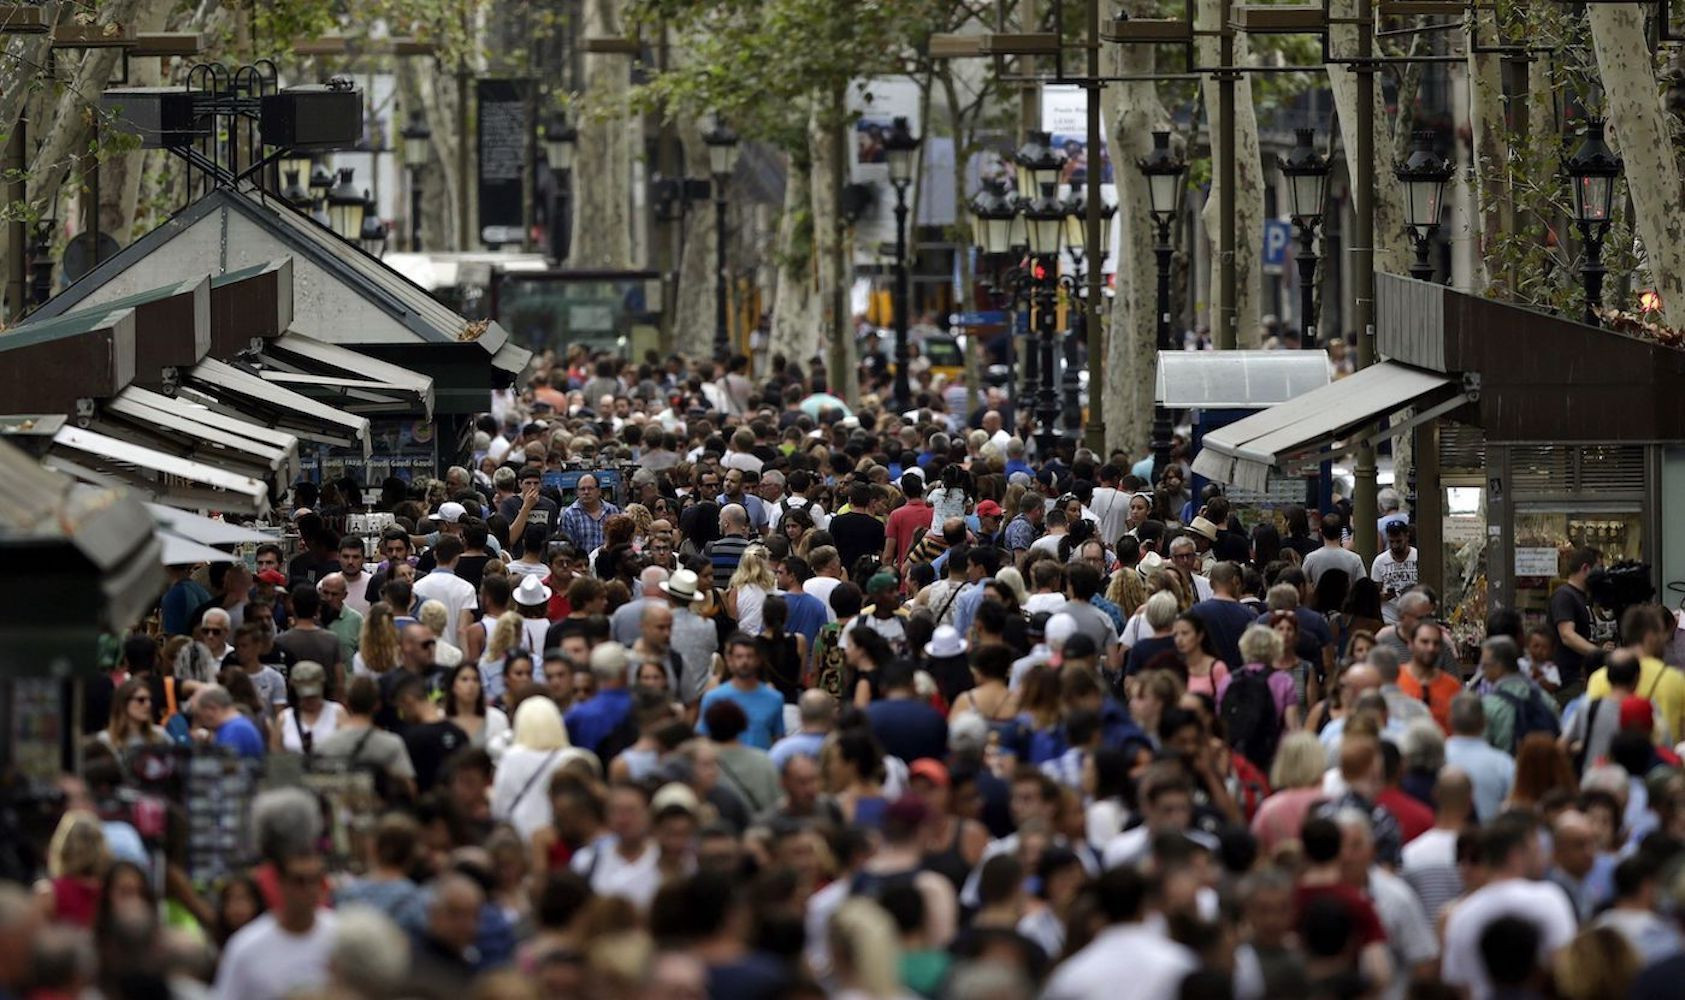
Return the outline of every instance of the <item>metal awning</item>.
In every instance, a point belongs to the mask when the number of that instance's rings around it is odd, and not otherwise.
[[[290,433],[245,421],[188,400],[132,386],[100,406],[91,425],[92,429],[147,447],[287,486],[299,475],[298,438]]]
[[[58,429],[41,464],[95,485],[128,485],[162,503],[194,509],[225,510],[262,516],[269,511],[268,486],[257,479],[92,431],[68,426]]]
[[[1330,383],[1328,356],[1320,351],[1257,350],[1253,351],[1158,351],[1156,404],[1176,409],[1259,409],[1296,398]]]
[[[180,395],[197,401],[214,410],[235,417],[259,419],[270,426],[285,430],[303,439],[339,447],[361,447],[365,458],[371,454],[370,424],[367,418],[343,411],[266,380],[233,365],[207,358],[182,375]]]
[[[493,367],[514,378],[523,373],[532,360],[532,352],[507,340],[491,359]]]
[[[331,400],[333,404],[351,413],[414,414],[429,420],[433,417],[434,395],[433,379],[395,364],[381,361],[355,350],[289,331],[275,340],[267,342],[258,356],[261,367],[256,373],[265,380],[318,399]]]
[[[202,544],[160,527],[154,532],[161,545],[161,564],[167,566],[193,565],[204,563],[235,562],[239,558],[231,554]]]
[[[149,501],[145,506],[159,528],[206,546],[235,545],[250,542],[263,543],[277,540],[274,535]]]
[[[1477,398],[1477,381],[1466,377],[1461,384],[1457,379],[1391,362],[1384,362],[1205,434],[1193,464],[1194,472],[1211,480],[1254,490],[1266,490],[1270,470],[1313,465],[1349,452],[1364,440],[1374,441],[1399,434],[1422,422],[1442,415]],[[1409,420],[1363,437],[1359,432],[1376,421],[1408,406],[1422,407]]]

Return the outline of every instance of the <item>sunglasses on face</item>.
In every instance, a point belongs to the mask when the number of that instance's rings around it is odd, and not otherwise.
[[[151,704],[151,699],[149,695],[137,695],[130,699],[130,704]]]
[[[226,630],[220,627],[208,627],[201,627],[201,633],[208,636],[211,635],[220,635],[225,634]]]

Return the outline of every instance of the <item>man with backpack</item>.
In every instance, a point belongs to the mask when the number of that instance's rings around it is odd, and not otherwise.
[[[1492,746],[1513,755],[1525,737],[1534,732],[1544,732],[1555,738],[1562,731],[1553,706],[1538,686],[1521,671],[1519,649],[1513,639],[1506,636],[1495,636],[1482,642],[1480,667],[1488,684],[1487,693],[1481,697],[1486,720],[1485,737]]]

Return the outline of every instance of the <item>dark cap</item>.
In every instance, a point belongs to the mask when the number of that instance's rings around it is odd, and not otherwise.
[[[1407,534],[1408,530],[1408,522],[1402,519],[1392,519],[1385,523],[1384,530],[1387,535]]]
[[[1032,637],[1045,637],[1046,625],[1052,614],[1044,611],[1035,613],[1029,616],[1027,627],[1027,634]]]
[[[1098,654],[1098,646],[1092,637],[1082,632],[1077,632],[1066,639],[1063,648],[1064,659],[1093,657]]]

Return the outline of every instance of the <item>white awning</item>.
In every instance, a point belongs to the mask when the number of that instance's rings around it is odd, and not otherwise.
[[[232,545],[250,542],[262,543],[275,541],[277,536],[149,501],[145,505],[156,526],[205,546]]]
[[[259,420],[308,440],[339,447],[360,447],[366,458],[371,452],[370,424],[367,418],[345,412],[221,361],[206,359],[182,374],[181,395],[191,397],[220,412],[243,418]]]
[[[1228,350],[1220,351],[1159,351],[1157,357],[1156,404],[1176,409],[1200,408],[1215,409],[1259,409],[1290,400],[1330,383],[1328,356],[1320,351],[1259,350],[1255,351]]]
[[[1271,469],[1313,465],[1349,452],[1361,442],[1399,434],[1419,423],[1470,402],[1478,394],[1472,382],[1462,392],[1456,379],[1390,362],[1383,362],[1205,434],[1192,466],[1195,473],[1212,480],[1254,490],[1265,490]],[[1409,422],[1362,437],[1361,430],[1404,407],[1426,404]]]
[[[54,433],[53,445],[42,463],[84,481],[103,485],[126,484],[167,505],[206,510],[226,510],[263,516],[269,510],[268,487],[259,480],[81,428],[66,426]]]
[[[259,377],[313,397],[329,399],[347,411],[358,413],[411,412],[419,408],[425,419],[432,419],[434,400],[433,380],[429,377],[335,344],[291,332],[265,344],[259,357],[263,365]]]
[[[237,557],[161,528],[154,532],[161,544],[161,563],[166,566],[193,565],[203,563],[234,562]]]
[[[132,386],[102,404],[92,428],[146,446],[245,473],[255,478],[272,479],[284,486],[296,480],[299,472],[298,438],[291,434],[219,412],[191,401]]]

